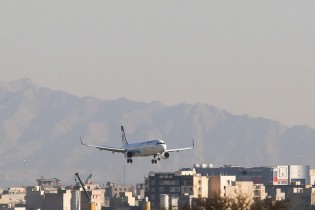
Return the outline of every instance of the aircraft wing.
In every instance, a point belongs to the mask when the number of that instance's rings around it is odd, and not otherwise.
[[[167,152],[179,152],[180,151],[192,149],[195,145],[194,144],[194,140],[192,140],[193,144],[193,146],[191,147],[181,148],[173,149],[169,149],[165,151]]]
[[[118,148],[103,146],[92,145],[86,144],[83,142],[81,138],[80,137],[81,143],[82,145],[90,147],[96,148],[100,150],[105,150],[110,151],[114,153],[115,152],[125,153],[126,151],[126,150],[122,148]]]

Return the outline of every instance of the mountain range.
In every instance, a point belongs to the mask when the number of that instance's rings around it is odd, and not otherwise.
[[[211,163],[215,166],[221,166],[225,164],[235,164],[247,167],[256,166],[269,166],[287,164],[304,164],[315,165],[314,147],[315,143],[315,130],[307,126],[295,126],[289,127],[277,121],[261,118],[255,118],[245,115],[236,115],[216,107],[205,104],[187,104],[183,103],[172,106],[168,106],[156,101],[149,103],[133,101],[123,98],[112,100],[102,100],[92,97],[85,97],[81,98],[62,91],[58,91],[36,86],[29,78],[10,82],[0,82],[0,187],[27,185],[34,185],[41,176],[48,178],[59,178],[63,184],[74,184],[74,175],[77,171],[82,177],[86,177],[92,172],[94,182],[101,184],[111,181],[129,184],[143,182],[145,176],[151,171],[174,171],[182,167],[192,167],[194,163]],[[125,127],[126,136],[129,142],[133,142],[153,138],[160,138],[166,141],[169,148],[190,146],[193,138],[196,145],[194,149],[177,153],[172,153],[169,159],[161,161],[157,164],[151,164],[151,158],[135,158],[133,164],[127,164],[125,158],[120,154],[101,151],[91,148],[85,147],[80,144],[80,136],[86,143],[101,145],[120,147],[121,143],[120,125]]]

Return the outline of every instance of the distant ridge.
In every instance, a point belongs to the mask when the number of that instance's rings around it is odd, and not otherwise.
[[[298,126],[288,127],[276,121],[260,118],[254,118],[244,115],[235,115],[210,105],[202,104],[178,104],[174,106],[167,106],[159,102],[145,103],[131,101],[125,98],[120,98],[116,100],[102,100],[92,97],[80,98],[62,91],[56,91],[36,86],[29,78],[10,82],[0,82],[0,188],[10,185],[35,184],[35,179],[42,175],[46,177],[58,177],[63,183],[72,184],[74,173],[78,171],[84,176],[88,176],[92,171],[95,182],[116,181],[123,181],[123,167],[127,172],[127,182],[143,182],[143,176],[147,175],[149,171],[162,171],[175,170],[181,167],[192,167],[193,163],[236,164],[246,166],[255,166],[285,164],[306,164],[315,165],[314,147],[315,143],[315,130],[305,126]],[[87,142],[107,145],[120,146],[120,125],[124,125],[128,140],[151,138],[162,138],[168,142],[169,147],[183,146],[190,145],[192,137],[196,143],[196,150],[172,154],[170,159],[162,161],[156,165],[152,165],[149,158],[135,158],[133,165],[125,165],[126,161],[121,155],[95,151],[80,145],[79,139],[81,135]]]

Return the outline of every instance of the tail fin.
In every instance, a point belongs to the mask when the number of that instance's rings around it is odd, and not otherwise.
[[[123,145],[128,145],[128,144],[124,130],[123,126],[121,126],[122,140]]]

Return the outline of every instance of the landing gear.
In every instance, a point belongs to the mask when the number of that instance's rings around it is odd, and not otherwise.
[[[156,155],[153,155],[153,158],[151,162],[153,164],[157,164],[157,160],[155,158],[158,156],[158,160],[160,160],[159,156],[158,155],[154,154]]]
[[[128,160],[127,158],[127,163],[132,163],[133,161],[130,157]]]

